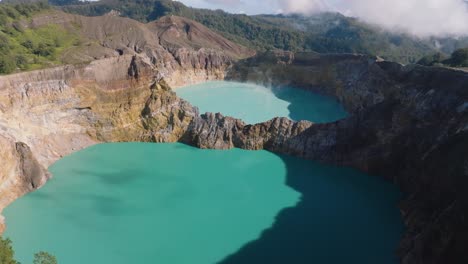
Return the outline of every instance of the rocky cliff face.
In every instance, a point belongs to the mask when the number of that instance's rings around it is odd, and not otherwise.
[[[406,195],[401,205],[401,210],[408,228],[399,251],[403,263],[466,263],[468,256],[464,251],[468,234],[468,225],[465,215],[468,210],[468,199],[466,192],[468,185],[468,73],[453,70],[415,66],[404,66],[364,56],[275,53],[264,54],[229,66],[234,59],[224,53],[176,45],[166,46],[159,54],[150,48],[101,59],[82,66],[66,66],[45,70],[0,77],[0,156],[4,162],[0,171],[0,204],[2,208],[19,196],[38,187],[48,179],[47,167],[62,156],[100,142],[138,141],[165,142],[181,141],[203,148],[227,149],[234,147],[249,149],[265,149],[340,165],[352,166],[371,173],[384,176],[402,188]],[[227,71],[227,78],[273,85],[292,85],[334,96],[344,104],[351,113],[350,118],[329,124],[314,124],[306,121],[294,122],[285,118],[277,118],[261,124],[250,125],[236,119],[216,114],[199,115],[198,110],[176,96],[167,85],[191,83],[190,71],[204,80],[211,78],[223,79]]]
[[[468,240],[468,221],[466,217],[468,210],[468,100],[468,73],[442,68],[431,68],[419,66],[403,66],[395,63],[385,62],[363,56],[343,55],[331,55],[327,56],[280,53],[260,56],[238,64],[228,75],[233,79],[275,85],[290,84],[334,96],[344,104],[352,114],[348,119],[328,124],[296,123],[286,119],[278,118],[262,124],[246,125],[236,120],[218,115],[205,115],[196,119],[187,142],[192,142],[203,148],[222,148],[237,147],[251,149],[266,149],[339,165],[351,166],[373,174],[382,175],[402,188],[406,196],[400,207],[408,229],[398,251],[404,263],[468,263],[468,255],[465,251]]]
[[[138,55],[124,55],[119,57],[100,60],[85,66],[67,66],[44,70],[0,77],[0,140],[2,147],[0,154],[3,160],[0,176],[0,209],[4,207],[19,196],[41,186],[49,177],[46,168],[53,162],[70,153],[100,142],[138,141],[171,142],[178,141],[186,131],[193,118],[198,115],[197,110],[184,101],[180,100],[164,81],[159,78],[160,74],[152,63],[147,63],[147,57]]]

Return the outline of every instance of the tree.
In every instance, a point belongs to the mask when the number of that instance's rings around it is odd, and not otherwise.
[[[34,44],[32,40],[28,39],[29,40],[24,41],[21,45],[30,50],[33,50],[34,48]]]
[[[0,74],[7,74],[13,72],[16,68],[16,64],[14,58],[11,58],[11,56],[2,56],[0,53]]]
[[[24,55],[20,54],[16,56],[16,66],[21,69],[23,70],[28,68],[28,62],[27,58]]]
[[[33,53],[35,54],[43,57],[52,56],[54,55],[54,51],[55,51],[53,47],[51,47],[51,45],[47,43],[39,43],[37,47],[34,49]]]
[[[437,53],[425,56],[416,63],[418,64],[426,66],[433,66],[437,64],[443,63],[443,61],[447,59],[445,55],[443,53],[439,52],[437,52]]]
[[[9,52],[10,47],[10,43],[8,37],[2,34],[0,34],[0,53],[1,53],[5,54]]]
[[[14,258],[14,251],[11,244],[12,243],[10,239],[4,239],[0,237],[0,263],[5,264],[20,264]]]
[[[468,48],[461,48],[463,49],[459,49],[453,52],[450,61],[451,66],[458,67],[468,67]]]
[[[8,21],[6,14],[1,10],[0,11],[0,27],[5,26],[7,25]]]
[[[34,255],[34,259],[33,264],[57,264],[57,260],[56,257],[46,252],[42,251],[40,252],[39,252]]]

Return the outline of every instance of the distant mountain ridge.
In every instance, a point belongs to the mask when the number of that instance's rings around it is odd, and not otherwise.
[[[142,22],[152,21],[166,15],[176,15],[194,20],[221,34],[228,39],[253,49],[261,51],[277,49],[292,51],[314,51],[322,53],[360,53],[380,56],[386,59],[403,63],[414,63],[423,57],[438,52],[448,55],[457,49],[468,46],[468,38],[453,39],[449,38],[418,39],[406,34],[392,33],[362,22],[355,18],[351,18],[337,13],[323,13],[312,16],[290,15],[262,15],[250,16],[238,14],[232,14],[219,10],[213,10],[190,8],[179,2],[168,0],[104,0],[93,2],[83,2],[76,0],[50,0],[49,3],[58,7],[67,12],[88,16],[94,16],[103,15],[114,10],[119,12],[121,16],[129,17]],[[18,2],[18,0],[3,0],[7,2]]]
[[[155,20],[166,15],[174,15],[188,18],[198,22],[219,33],[231,41],[259,51],[273,50],[277,49],[291,51],[313,51],[321,53],[359,53],[379,56],[385,59],[402,63],[415,63],[422,58],[439,52],[448,56],[454,51],[461,48],[468,47],[468,37],[462,38],[441,38],[419,39],[406,34],[389,32],[375,26],[364,23],[355,18],[347,17],[338,13],[322,13],[311,16],[293,15],[261,15],[251,16],[227,13],[221,10],[212,10],[187,7],[182,2],[167,0],[105,0],[89,2],[84,2],[77,0],[49,0],[49,3],[66,12],[88,16],[100,16],[114,11],[122,16],[131,18],[144,23]],[[41,0],[2,0],[6,3],[32,2]]]

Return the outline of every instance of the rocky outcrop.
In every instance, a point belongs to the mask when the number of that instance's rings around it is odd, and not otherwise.
[[[287,118],[276,118],[264,123],[252,125],[246,125],[243,121],[230,117],[226,117],[221,114],[207,113],[194,118],[187,132],[181,141],[194,145],[200,148],[211,149],[222,149],[239,148],[253,150],[269,149],[279,153],[294,154],[292,155],[301,156],[301,146],[288,146],[291,139],[300,135],[314,124],[308,121],[294,122]]]
[[[40,165],[27,145],[21,142],[13,142],[2,136],[0,136],[0,143],[2,147],[0,150],[0,157],[2,160],[2,165],[0,173],[0,180],[2,184],[0,186],[0,204],[6,204],[12,201],[18,197],[18,195],[29,192],[44,184],[50,175],[44,167]],[[4,232],[4,225],[0,225],[0,232]],[[1,220],[3,223],[3,217]]]

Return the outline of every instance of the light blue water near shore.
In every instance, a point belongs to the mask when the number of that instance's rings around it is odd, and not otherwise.
[[[305,90],[289,87],[268,88],[253,84],[233,82],[214,81],[201,84],[183,87],[176,89],[176,94],[199,108],[201,113],[210,112],[221,112],[222,114],[242,119],[246,122],[251,124],[263,122],[271,119],[275,117],[288,117],[294,120],[308,120],[317,123],[331,122],[341,119],[347,115],[345,109],[333,98],[316,94]]]
[[[264,151],[247,151],[236,149],[226,151],[202,150],[178,143],[171,144],[120,143],[97,145],[64,158],[49,168],[55,177],[41,189],[16,201],[4,211],[8,226],[5,235],[13,240],[18,259],[24,264],[32,263],[32,254],[42,249],[56,255],[60,264],[98,263],[103,264],[153,263],[170,264],[238,263],[243,264],[257,263],[300,264],[305,263],[328,264],[397,264],[395,253],[403,228],[397,204],[400,194],[396,188],[378,177],[369,176],[351,169],[320,165],[314,162],[278,155]],[[289,116],[305,116],[298,109],[307,109],[309,101],[296,99],[285,104],[272,98],[276,106],[271,106],[272,111],[278,111],[276,115],[289,111]],[[247,115],[262,112],[264,104],[247,104],[243,110]],[[341,108],[335,108],[336,112],[320,118],[325,121],[344,112]],[[259,101],[264,100],[265,93],[257,93]]]

